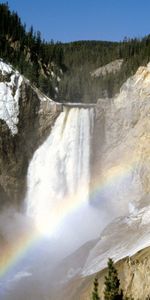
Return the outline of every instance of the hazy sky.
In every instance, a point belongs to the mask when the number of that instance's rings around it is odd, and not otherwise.
[[[40,30],[42,34],[42,37],[48,40],[52,39],[61,41],[86,40],[84,39],[93,40],[122,40],[125,36],[132,37],[141,37],[150,33],[150,0],[7,0],[11,9],[17,11],[21,18],[27,25],[27,27],[33,25],[35,30]],[[6,2],[0,0],[0,3]]]

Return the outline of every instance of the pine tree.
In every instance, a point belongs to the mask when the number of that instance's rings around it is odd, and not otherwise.
[[[106,300],[122,300],[123,298],[123,293],[121,289],[120,291],[120,282],[118,278],[118,274],[116,268],[115,270],[114,264],[112,259],[109,259],[108,262],[108,274],[105,278],[105,283],[104,298]]]
[[[98,294],[98,280],[99,279],[95,278],[93,284],[94,286],[92,294],[92,300],[100,300],[100,298]]]

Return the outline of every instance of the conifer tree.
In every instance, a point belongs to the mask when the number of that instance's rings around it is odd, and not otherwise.
[[[108,262],[108,274],[105,278],[105,283],[104,298],[106,300],[122,300],[123,298],[123,293],[121,289],[120,291],[120,282],[118,278],[118,274],[116,269],[115,267],[112,259],[109,259]]]
[[[100,298],[98,294],[98,281],[97,276],[94,280],[93,285],[94,285],[92,295],[92,300],[100,300]]]

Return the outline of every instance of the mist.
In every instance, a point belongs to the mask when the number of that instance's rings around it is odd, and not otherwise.
[[[90,169],[91,137],[93,130],[93,125],[94,113],[93,108],[69,108],[62,112],[56,121],[51,133],[44,143],[36,150],[29,165],[27,177],[27,192],[24,201],[24,210],[19,212],[13,207],[8,207],[3,210],[0,216],[0,234],[3,255],[4,265],[9,267],[1,274],[0,283],[0,298],[3,300],[21,300],[34,299],[39,300],[54,299],[53,293],[58,290],[64,280],[67,280],[67,275],[70,269],[75,271],[81,268],[80,255],[82,258],[82,251],[86,249],[87,255],[90,250],[89,243],[82,247],[85,243],[89,242],[93,244],[93,240],[99,237],[104,227],[120,214],[125,212],[127,207],[127,203],[120,202],[116,205],[113,199],[116,189],[115,185],[108,189],[98,192],[95,197],[92,197],[90,189],[91,175]],[[122,189],[122,182],[120,182],[120,189]],[[67,268],[65,266],[68,259]],[[60,266],[62,266],[60,274]]]
[[[59,272],[59,265],[63,262],[64,258],[71,254],[73,252],[88,239],[93,239],[93,235],[96,230],[97,232],[100,225],[98,221],[98,210],[89,206],[88,209],[84,207],[66,219],[63,225],[54,237],[46,237],[39,234],[33,221],[33,220],[26,215],[18,211],[13,207],[6,207],[0,215],[0,221],[1,257],[5,262],[5,266],[10,261],[16,260],[14,265],[10,266],[7,271],[2,274],[0,278],[0,298],[3,300],[22,300],[33,299],[40,300],[53,299],[53,291],[62,279],[65,279],[59,277],[59,282],[55,281]],[[30,240],[35,235],[38,237],[35,243],[31,243],[27,250],[26,248],[26,243],[28,243],[28,236]],[[17,254],[18,250],[24,253],[19,257]],[[23,240],[20,247],[20,240]],[[61,276],[65,276],[63,272]]]

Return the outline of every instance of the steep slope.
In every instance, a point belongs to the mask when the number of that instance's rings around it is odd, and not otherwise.
[[[8,3],[0,3],[0,57],[12,64],[27,78],[44,92],[49,97],[61,102],[97,102],[98,97],[112,97],[119,91],[120,87],[125,80],[135,72],[140,65],[146,65],[150,58],[150,35],[143,38],[126,39],[121,42],[99,41],[78,41],[67,43],[55,42],[52,40],[49,42],[43,40],[39,31],[35,31],[32,26],[27,31],[26,25],[22,23],[20,18],[16,12],[11,12]],[[109,72],[109,70],[115,70],[116,68],[112,62],[115,61],[118,72]],[[100,75],[93,76],[91,81],[91,73]]]
[[[57,272],[60,270],[60,282],[57,286],[57,292],[55,291],[57,299],[61,299],[76,300],[76,299],[85,300],[89,298],[93,287],[93,280],[97,273],[98,274],[100,295],[103,300],[103,296],[104,278],[107,272],[106,268],[108,259],[110,256],[116,262],[116,266],[119,272],[119,277],[121,281],[121,285],[126,295],[135,297],[133,299],[145,299],[150,293],[150,278],[149,273],[150,251],[150,206],[148,206],[124,217],[118,218],[105,228],[97,241],[92,241],[86,245],[83,246],[70,257],[65,259],[64,264],[66,267],[59,265]],[[80,260],[80,265],[74,263]],[[85,260],[86,254],[87,256],[86,262]]]
[[[120,260],[116,263],[116,267],[118,272],[118,276],[120,280],[121,286],[124,291],[124,295],[130,298],[134,297],[134,299],[147,299],[150,293],[150,287],[149,289],[150,281],[149,271],[150,255],[150,247],[148,247],[142,250],[141,250],[134,255]],[[93,286],[93,282],[94,276],[88,276],[87,278],[83,277],[71,283],[68,289],[68,294],[71,292],[73,296],[69,298],[74,300],[78,299],[79,300],[85,300],[89,299],[92,293]],[[103,293],[105,276],[107,275],[107,270],[106,268],[96,274],[98,278],[99,286],[99,294],[103,300]],[[64,299],[68,298],[64,291]]]
[[[63,72],[63,52],[62,48],[60,44],[56,46],[53,42],[48,43],[43,40],[39,31],[35,31],[31,25],[29,30],[26,29],[26,25],[22,23],[20,18],[16,12],[10,10],[8,3],[1,3],[0,6],[0,57],[14,66],[26,77],[33,83],[43,91],[48,97],[56,98],[58,93],[58,86],[62,76]]]
[[[150,36],[146,36],[142,39],[127,39],[119,43],[104,41],[79,41],[66,44],[61,44],[64,52],[64,63],[66,67],[66,71],[60,83],[58,96],[60,100],[65,99],[66,101],[91,102],[97,102],[97,99],[101,97],[103,98],[112,97],[119,92],[119,89],[129,76],[133,75],[141,65],[146,65],[150,59]],[[91,73],[96,75],[91,78]],[[115,70],[117,68],[117,72],[109,72]]]
[[[92,200],[99,203],[100,199],[105,199],[105,207],[108,203],[114,211],[116,206],[119,211],[119,215],[126,206],[126,208],[132,210],[137,206],[142,205],[149,199],[150,185],[150,179],[149,175],[150,167],[149,153],[150,147],[150,127],[149,116],[150,104],[149,100],[150,90],[150,66],[149,63],[147,67],[141,67],[133,77],[129,78],[125,84],[122,87],[119,95],[113,99],[107,101],[99,100],[99,104],[97,105],[96,118],[95,139],[94,144],[95,156],[93,161],[94,167],[94,172],[95,177],[92,184],[92,189],[94,189]],[[108,198],[109,203],[106,202]]]
[[[150,105],[150,64],[145,67],[140,67],[135,75],[128,79],[122,87],[119,95],[112,99],[105,100],[100,98],[96,108],[95,133],[93,139],[92,171],[91,196],[91,205],[96,206],[99,211],[99,216],[102,220],[103,225],[105,229],[100,228],[100,236],[94,246],[89,251],[86,262],[81,270],[74,270],[75,276],[71,278],[65,286],[59,299],[88,299],[92,288],[92,282],[95,274],[106,267],[108,257],[112,257],[116,261],[126,257],[136,255],[132,265],[129,258],[119,265],[122,271],[121,275],[123,279],[122,283],[127,293],[131,293],[135,299],[142,299],[150,294],[149,283],[149,265],[145,262],[150,260],[149,250],[139,263],[136,262],[137,252],[146,247],[150,246],[150,208],[149,204],[150,186],[150,123],[149,119]],[[142,285],[138,285],[141,277]],[[69,268],[72,268],[70,263]]]
[[[4,198],[11,198],[10,202],[17,201],[23,198],[25,187],[25,179],[28,165],[33,153],[38,146],[46,137],[49,132],[51,127],[62,108],[61,105],[58,105],[50,99],[43,95],[40,91],[30,84],[30,82],[22,76],[19,72],[14,70],[11,66],[6,64],[2,61],[0,61],[0,190],[2,190],[2,194],[0,197],[0,201],[3,202]]]
[[[131,213],[128,225],[126,223],[127,219],[123,219],[123,225],[114,223],[117,230],[111,230],[112,224],[109,230],[111,235],[116,233],[119,239],[119,232],[123,226],[127,226],[129,231],[131,230],[132,247],[137,246],[135,241],[139,242],[133,227],[137,228],[141,224],[146,224],[150,210],[149,206],[150,182],[150,123],[149,119],[150,103],[150,63],[145,67],[140,67],[135,75],[127,80],[127,81],[122,87],[119,95],[110,101],[109,105],[102,100],[97,106],[96,139],[94,143],[97,155],[93,160],[95,166],[93,171],[96,175],[92,184],[92,189],[94,189],[94,194],[91,201],[94,201],[99,207],[102,200],[103,204],[103,210],[107,212],[106,218],[113,218],[120,215]],[[145,247],[145,240],[149,241],[148,233],[145,228],[141,227],[141,242],[135,252],[141,247]],[[122,256],[125,245],[123,245],[123,249],[119,244],[120,250],[120,255]],[[106,248],[104,252],[107,257],[112,256],[112,252],[106,255]],[[130,250],[126,252],[124,255],[130,254]],[[125,238],[125,232],[120,238]],[[127,238],[128,243],[130,238],[128,233]],[[100,261],[104,263],[104,259],[100,258]],[[108,245],[108,249],[111,249],[111,245]],[[112,242],[116,240],[112,238]],[[130,222],[133,225],[129,226]],[[145,236],[142,235],[145,231]],[[109,237],[105,240],[110,240]],[[148,222],[147,224],[147,231],[148,229]]]

